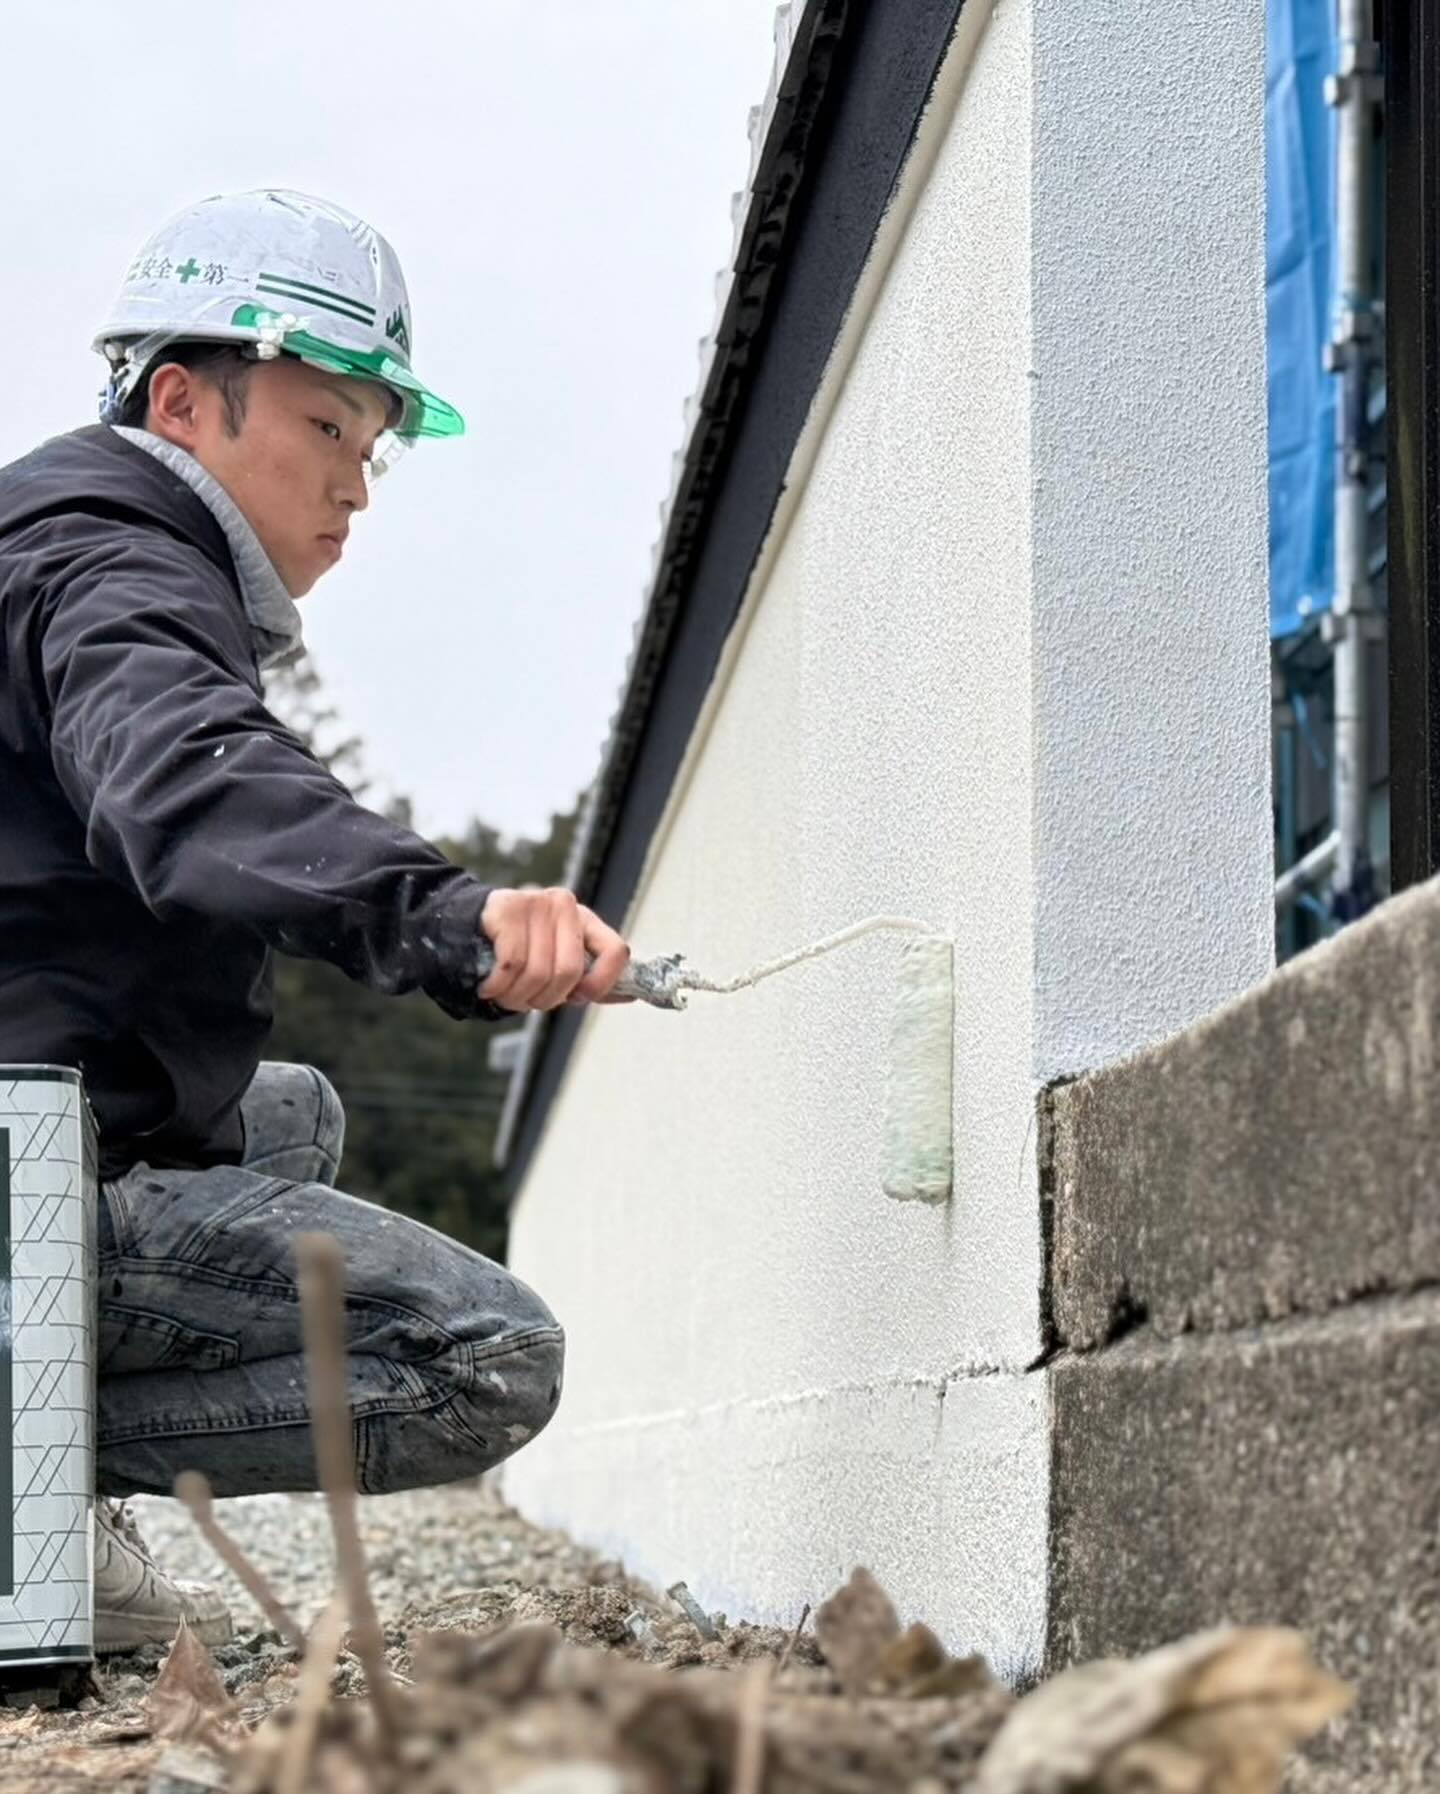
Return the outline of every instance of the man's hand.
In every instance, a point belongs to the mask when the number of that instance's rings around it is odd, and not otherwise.
[[[494,889],[481,916],[481,929],[495,947],[496,968],[479,988],[479,996],[517,1013],[598,1002],[628,1000],[609,998],[611,989],[630,961],[630,949],[624,940],[564,888]]]

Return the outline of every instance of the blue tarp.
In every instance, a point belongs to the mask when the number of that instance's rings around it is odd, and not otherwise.
[[[1267,192],[1267,303],[1271,613],[1272,637],[1292,634],[1308,617],[1330,607],[1333,585],[1334,378],[1322,369],[1323,349],[1331,331],[1333,115],[1323,100],[1323,82],[1335,65],[1334,0],[1267,0],[1268,28],[1266,112]]]

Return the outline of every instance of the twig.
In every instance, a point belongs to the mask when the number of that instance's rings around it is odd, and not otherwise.
[[[296,1237],[295,1248],[300,1277],[303,1328],[310,1393],[312,1434],[318,1473],[329,1507],[339,1577],[349,1616],[355,1652],[362,1664],[382,1746],[392,1750],[401,1719],[397,1698],[384,1658],[383,1639],[369,1587],[367,1567],[357,1526],[351,1415],[346,1383],[343,1290],[344,1257],[338,1241],[329,1234],[305,1233]]]
[[[338,1593],[323,1611],[312,1632],[300,1668],[290,1724],[287,1729],[275,1776],[275,1794],[303,1794],[310,1770],[319,1723],[328,1700],[330,1682],[344,1630],[345,1607]]]
[[[177,1477],[174,1487],[175,1496],[187,1506],[199,1530],[220,1558],[253,1597],[273,1626],[294,1648],[303,1649],[305,1642],[305,1632],[275,1593],[265,1576],[221,1526],[214,1514],[211,1488],[206,1477],[198,1471],[187,1471]]]
[[[760,1794],[764,1769],[765,1747],[764,1716],[772,1666],[770,1660],[756,1660],[743,1674],[737,1701],[737,1740],[731,1794]]]
[[[776,1674],[778,1678],[788,1665],[801,1636],[805,1625],[811,1611],[811,1605],[807,1602],[803,1608],[796,1626],[785,1647],[777,1665]]]

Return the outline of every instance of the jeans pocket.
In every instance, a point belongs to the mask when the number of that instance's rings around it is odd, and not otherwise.
[[[190,1327],[168,1316],[106,1300],[102,1291],[99,1324],[99,1370],[108,1375],[181,1368],[196,1370],[222,1370],[239,1362],[239,1346],[235,1338]]]
[[[100,1263],[104,1264],[124,1256],[130,1251],[134,1236],[129,1189],[136,1175],[131,1171],[116,1179],[103,1182],[100,1187],[97,1221],[97,1255]]]

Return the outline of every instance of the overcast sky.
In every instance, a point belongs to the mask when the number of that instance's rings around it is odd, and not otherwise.
[[[458,829],[475,813],[507,831],[535,832],[591,778],[618,693],[701,339],[714,317],[714,277],[731,247],[730,196],[748,172],[747,111],[762,98],[771,68],[773,0],[320,0],[291,8],[153,0],[132,17],[108,0],[64,0],[7,17],[4,151],[10,334],[0,426],[0,462],[92,419],[104,364],[88,348],[133,251],[168,214],[214,192],[281,184],[317,194],[356,210],[396,245],[411,290],[418,375],[468,417],[465,439],[417,445],[358,521],[346,559],[303,604],[308,645],[347,726],[363,737],[377,787],[411,796],[427,833]]]

